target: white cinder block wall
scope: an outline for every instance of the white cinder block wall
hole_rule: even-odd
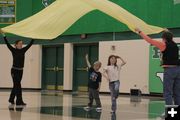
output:
[[[147,43],[143,40],[128,40],[126,41],[114,41],[100,42],[99,45],[99,59],[102,63],[102,68],[107,65],[108,57],[109,55],[113,54],[118,55],[125,59],[128,63],[122,68],[121,73],[120,79],[121,83],[120,88],[120,92],[125,93],[129,93],[131,88],[134,88],[134,84],[138,87],[135,87],[141,89],[144,94],[148,94],[149,93],[149,89],[148,85],[149,81],[149,44]],[[23,88],[41,88],[41,54],[41,46],[39,45],[33,45],[28,51],[26,54],[24,73],[22,81],[22,84]],[[7,48],[6,45],[0,45],[0,88],[8,88],[12,87],[12,79],[10,73],[11,68],[12,64],[12,57],[10,52]],[[66,42],[65,47],[64,54],[69,56],[64,57],[65,61],[64,66],[66,66],[64,76],[64,81],[68,81],[66,80],[69,79],[68,82],[64,82],[64,86],[65,90],[72,90],[73,68],[73,44],[67,43]],[[108,82],[103,78],[102,82],[101,91],[102,92],[109,92]],[[111,50],[112,46],[115,46],[115,50]],[[178,42],[179,38],[175,38],[175,41]],[[68,67],[65,65],[69,65]]]
[[[120,92],[125,93],[129,93],[131,88],[134,88],[134,85],[138,86],[135,88],[138,88],[142,90],[142,92],[146,94],[149,93],[148,87],[148,83],[149,63],[149,46],[146,42],[142,40],[137,40],[133,41],[127,40],[129,41],[118,41],[100,42],[99,45],[99,59],[102,63],[102,68],[107,65],[107,63],[109,55],[113,54],[121,56],[127,63],[122,69],[120,75]],[[103,78],[102,86],[101,88],[101,92],[107,92],[109,91],[108,82]],[[112,46],[115,46],[115,50],[111,50]],[[120,61],[117,62],[120,63]]]
[[[129,93],[130,88],[131,88],[136,84],[138,89],[139,87],[143,92],[144,93],[148,93],[148,53],[149,53],[148,49],[148,44],[141,40],[142,41],[122,41],[112,42],[114,41],[106,42],[100,42],[99,45],[99,59],[102,63],[102,67],[104,67],[107,63],[108,56],[111,54],[115,54],[121,56],[127,61],[127,65],[122,68],[120,81],[121,79],[121,84],[120,91],[122,92]],[[23,88],[41,88],[41,47],[38,45],[33,45],[28,51],[26,54],[24,73],[22,81],[22,84]],[[10,52],[7,48],[6,45],[0,45],[0,55],[3,57],[0,57],[0,87],[3,88],[8,88],[12,86],[12,79],[10,75],[10,71],[12,64],[12,57]],[[108,84],[104,78],[102,84],[101,88],[101,92],[109,92]],[[67,78],[72,79],[67,81],[72,81],[73,75],[71,74],[64,74],[64,82],[66,77]],[[65,52],[72,51],[73,45],[65,44],[67,46],[69,45],[70,47],[65,47]],[[65,90],[72,90],[72,85],[66,84]],[[112,45],[115,45],[115,51],[112,51],[111,48]],[[72,70],[68,69],[67,68],[66,73],[72,73]],[[71,60],[70,62],[69,60],[69,65],[73,65]],[[67,59],[65,63],[67,66]],[[74,82],[67,82],[72,84]],[[70,57],[65,57],[66,59]],[[72,66],[69,68],[73,68]]]

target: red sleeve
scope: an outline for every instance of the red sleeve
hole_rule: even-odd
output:
[[[164,51],[166,49],[166,45],[165,42],[159,41],[157,41],[152,39],[148,36],[142,32],[141,31],[139,35],[149,43],[155,46],[161,50],[159,51]]]

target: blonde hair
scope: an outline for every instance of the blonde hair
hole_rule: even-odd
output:
[[[99,64],[103,64],[99,61],[95,61],[93,65]]]

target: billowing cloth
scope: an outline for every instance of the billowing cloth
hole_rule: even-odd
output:
[[[114,18],[128,26],[130,30],[135,31],[136,27],[142,30],[144,33],[149,34],[159,33],[159,32],[163,31],[163,29],[159,27],[153,26],[147,24],[143,21],[122,8],[118,5],[107,0],[56,0],[55,2],[38,13],[17,23],[11,25],[3,28],[1,29],[5,32],[14,34],[25,37],[37,39],[53,39],[57,37],[67,30],[67,29],[81,17],[88,13],[89,12],[95,10],[99,10]]]

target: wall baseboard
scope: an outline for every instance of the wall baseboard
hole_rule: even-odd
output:
[[[41,88],[22,88],[23,91],[33,91],[31,92],[36,91],[41,91]],[[5,87],[0,87],[0,91],[8,91],[12,89],[13,88],[5,88],[7,87],[3,88]]]
[[[43,90],[40,88],[22,88],[22,90],[26,92],[26,91],[29,92],[40,92]],[[153,97],[163,97],[163,94],[161,93],[151,93],[149,94],[141,94],[142,96]],[[6,91],[10,91],[12,88],[6,88],[0,87],[0,92]],[[71,90],[63,90],[64,93],[73,93],[73,91]],[[111,92],[100,92],[100,94],[107,95],[111,94],[109,93]],[[120,95],[130,95],[130,93],[120,93]],[[86,91],[85,93],[87,93]]]
[[[151,93],[149,94],[141,94],[142,96],[155,97],[163,97],[163,95],[159,93],[157,94],[158,93],[154,94],[156,93]],[[108,94],[109,95],[111,93],[107,92],[100,92],[100,94],[104,94],[107,95]],[[130,95],[130,93],[120,93],[120,95]]]
[[[71,92],[72,93],[74,91],[70,90],[64,90],[62,91],[66,93],[67,91],[67,93]]]

